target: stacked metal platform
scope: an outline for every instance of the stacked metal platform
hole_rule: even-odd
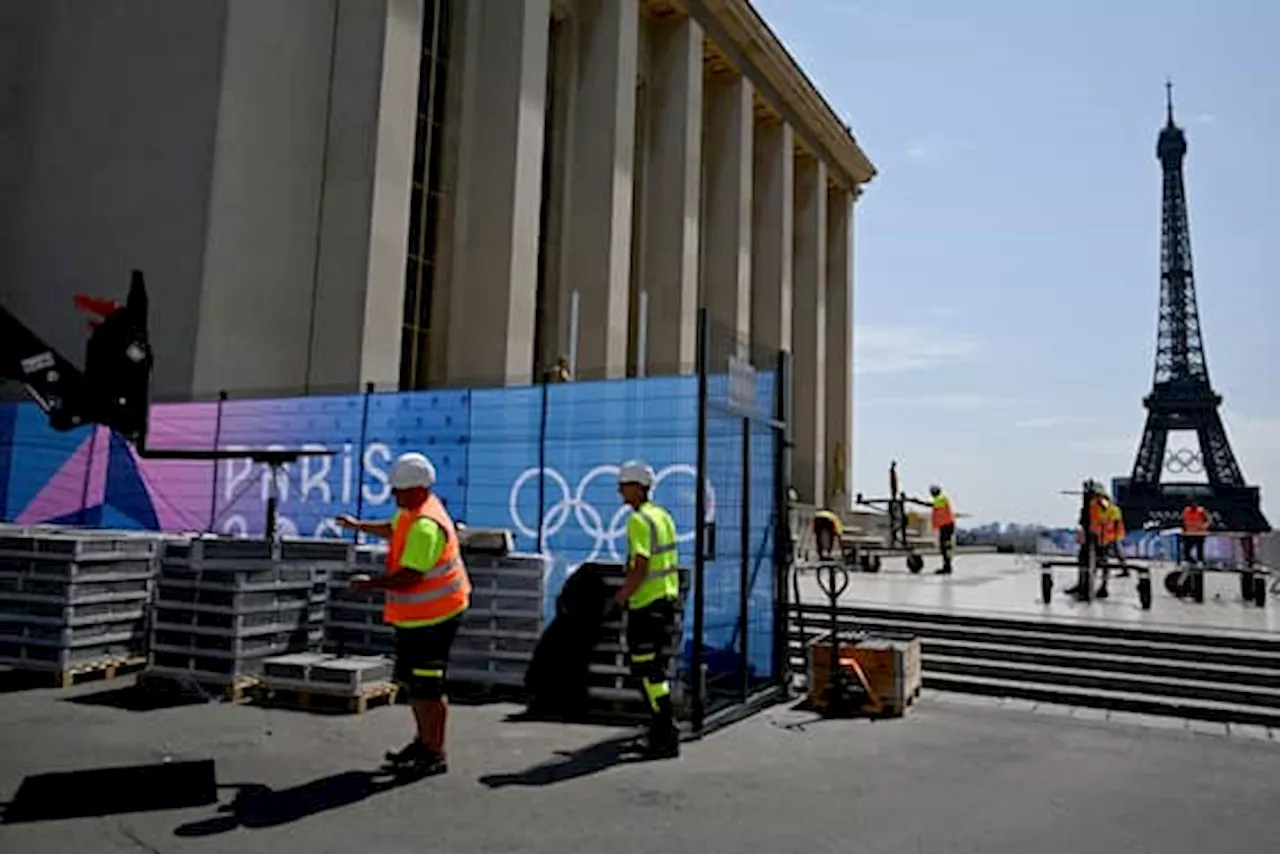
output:
[[[523,685],[526,672],[543,629],[545,578],[550,558],[543,555],[514,553],[504,554],[464,551],[464,559],[472,585],[471,604],[453,645],[449,668],[450,681],[475,685],[518,687]]]
[[[392,628],[383,622],[383,595],[379,593],[355,593],[349,587],[349,578],[358,573],[376,575],[382,572],[386,553],[385,546],[360,545],[354,548],[352,564],[329,577],[328,602],[325,623],[325,650],[340,656],[365,656],[392,655],[394,651],[394,637]]]
[[[146,653],[147,614],[158,561],[159,543],[154,537],[107,531],[64,531],[56,529],[24,529],[7,526],[0,530],[0,663],[24,670],[45,670],[67,674],[140,660]]]
[[[228,684],[261,674],[263,660],[273,656],[318,650],[323,640],[327,586],[332,575],[343,571],[353,563],[353,545],[335,540],[286,539],[276,542],[205,537],[167,540],[162,556],[152,626],[148,675],[190,678],[213,684]]]

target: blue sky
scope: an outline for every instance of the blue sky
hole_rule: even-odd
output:
[[[1142,0],[1030,3],[1011,0],[752,0],[854,133],[881,172],[857,206],[855,231],[855,489],[883,495],[888,461],[897,457],[905,486],[918,494],[940,481],[969,521],[1071,523],[1074,500],[1057,494],[1088,477],[1110,477],[1130,470],[1145,416],[1140,402],[1152,382],[1159,286],[1160,170],[1154,143],[1164,120],[1164,79],[1172,75],[1177,118],[1188,134],[1187,180],[1194,261],[1209,370],[1224,403],[1227,430],[1249,481],[1262,486],[1268,517],[1280,527],[1280,267],[1268,255],[1267,237],[1280,235],[1280,7],[1272,0]]]

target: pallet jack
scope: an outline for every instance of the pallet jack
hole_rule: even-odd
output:
[[[802,567],[814,570],[818,586],[827,598],[828,612],[828,636],[831,650],[827,680],[822,697],[823,703],[819,712],[823,718],[849,718],[880,714],[884,708],[883,702],[873,690],[865,673],[855,658],[842,656],[840,652],[843,645],[857,643],[868,637],[865,631],[845,632],[842,637],[839,619],[839,600],[850,584],[850,569],[840,561],[822,561],[807,567],[795,565],[792,572],[794,601],[800,603],[798,577]]]

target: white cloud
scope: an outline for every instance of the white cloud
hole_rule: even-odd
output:
[[[947,330],[905,326],[856,326],[854,332],[855,374],[881,374],[928,370],[945,365],[974,361],[978,356],[980,348],[975,337],[965,334]]]
[[[1099,420],[1096,416],[1074,415],[1056,415],[1025,418],[1014,423],[1016,427],[1022,429],[1050,429],[1058,427],[1095,423]]]
[[[919,163],[942,164],[957,156],[977,151],[977,145],[966,139],[936,138],[920,138],[909,141],[904,151],[904,155],[908,160]]]
[[[913,143],[907,147],[905,154],[908,160],[921,161],[928,159],[933,152],[931,148],[923,143]]]

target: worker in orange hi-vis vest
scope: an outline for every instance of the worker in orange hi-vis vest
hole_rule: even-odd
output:
[[[1112,556],[1116,557],[1122,568],[1125,564],[1120,548],[1120,542],[1124,536],[1122,512],[1110,497],[1103,492],[1099,492],[1094,499],[1095,510],[1091,507],[1092,514],[1091,523],[1095,530],[1098,547],[1097,560],[1097,569],[1101,576],[1101,584],[1095,594],[1095,598],[1104,599],[1109,597],[1108,584],[1111,569],[1107,559]]]
[[[939,537],[939,547],[943,563],[942,567],[934,573],[938,575],[948,575],[952,573],[952,551],[954,546],[955,524],[956,518],[949,498],[938,485],[931,485],[930,490],[932,501],[932,527]]]
[[[1077,530],[1077,542],[1080,546],[1078,560],[1082,570],[1088,566],[1091,552],[1094,560],[1094,569],[1102,569],[1105,565],[1108,532],[1113,528],[1109,519],[1109,510],[1110,502],[1102,486],[1095,481],[1089,480],[1084,483],[1085,500],[1083,504]],[[1084,593],[1077,583],[1063,592],[1067,595],[1083,599]],[[1107,598],[1105,574],[1103,584],[1096,596]]]
[[[445,675],[449,654],[462,617],[470,602],[471,585],[461,557],[456,526],[433,489],[437,473],[429,458],[412,452],[397,459],[388,478],[398,509],[390,521],[374,522],[343,516],[336,521],[341,527],[388,539],[387,570],[377,578],[353,577],[352,589],[385,591],[384,621],[394,626],[396,640],[395,679],[407,690],[418,736],[399,752],[388,752],[386,759],[390,768],[426,775],[446,773],[445,736],[448,704],[445,692]]]
[[[1182,521],[1181,544],[1182,560],[1188,563],[1194,562],[1205,563],[1205,542],[1209,526],[1209,517],[1207,511],[1192,497],[1188,497],[1182,513]]]

